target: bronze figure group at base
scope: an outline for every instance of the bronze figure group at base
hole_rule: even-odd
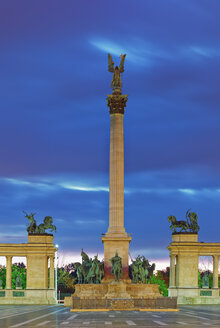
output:
[[[80,284],[100,284],[104,275],[104,263],[98,260],[98,255],[93,257],[94,259],[90,258],[82,249],[81,253],[82,259],[82,263],[76,262],[72,265],[76,271],[78,282]],[[134,260],[132,260],[131,270],[132,282],[135,283],[147,283],[149,278],[153,275],[153,271],[155,270],[155,264],[150,265],[148,260],[143,256],[139,256]],[[116,282],[119,282],[123,277],[122,262],[122,258],[119,256],[117,250],[115,256],[110,259],[112,265],[111,272],[114,276]]]
[[[81,253],[82,259],[82,263],[78,262],[73,263],[74,268],[76,271],[78,282],[80,284],[100,284],[102,279],[104,275],[104,263],[98,260],[98,255],[93,257],[95,258],[93,259],[89,258],[89,257],[82,249]]]

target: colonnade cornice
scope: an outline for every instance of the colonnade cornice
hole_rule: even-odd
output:
[[[42,256],[43,255],[50,256],[54,256],[55,250],[56,252],[56,247],[54,247],[54,245],[49,246],[47,245],[28,245],[20,244],[15,245],[5,244],[0,244],[0,256],[11,256],[15,257],[17,256],[21,257],[23,256],[25,257],[29,255],[38,255]]]

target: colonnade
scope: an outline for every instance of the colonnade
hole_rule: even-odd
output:
[[[219,274],[220,243],[210,243],[198,242],[198,234],[192,233],[174,233],[172,236],[172,241],[168,247],[170,254],[170,265],[169,288],[169,296],[177,297],[179,304],[220,304],[220,290],[218,286]],[[212,256],[213,260],[213,288],[199,288],[198,282],[199,256]]]
[[[55,267],[54,262],[57,249],[53,243],[53,235],[46,234],[38,235],[28,235],[28,243],[20,244],[0,244],[0,256],[6,257],[6,284],[5,289],[1,289],[0,294],[0,304],[56,304],[55,283]],[[26,289],[22,290],[20,288],[12,289],[12,261],[13,257],[26,257],[27,262],[26,269],[27,274],[26,281]],[[48,278],[48,263],[50,259],[50,273]]]

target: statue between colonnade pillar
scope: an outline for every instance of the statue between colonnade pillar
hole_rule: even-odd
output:
[[[117,251],[122,260],[123,280],[129,281],[128,269],[129,249],[129,244],[132,238],[125,233],[124,222],[124,131],[123,127],[124,107],[126,107],[127,95],[122,95],[121,88],[122,86],[120,74],[124,71],[124,66],[125,54],[120,56],[121,60],[120,66],[115,67],[110,54],[108,56],[108,70],[113,73],[113,78],[111,84],[113,91],[112,95],[108,95],[107,102],[107,106],[109,107],[110,117],[110,152],[109,175],[109,225],[107,233],[102,237],[102,241],[104,244],[104,260],[105,272],[103,282],[106,282],[110,280],[114,280],[114,276],[111,272],[111,264],[110,259],[115,256]]]

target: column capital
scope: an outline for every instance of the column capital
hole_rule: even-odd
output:
[[[121,95],[117,94],[113,95],[115,94],[111,95],[107,95],[107,105],[110,109],[109,112],[111,114],[124,114],[124,107],[126,107],[127,99],[128,95]]]

